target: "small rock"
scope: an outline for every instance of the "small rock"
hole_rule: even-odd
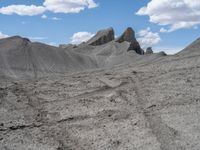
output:
[[[152,47],[148,47],[146,50],[146,54],[153,54],[153,52]]]

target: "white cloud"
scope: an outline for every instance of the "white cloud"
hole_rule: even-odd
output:
[[[40,17],[43,19],[47,19],[48,18],[47,15],[44,14]]]
[[[10,37],[8,35],[4,34],[0,31],[0,39]]]
[[[169,26],[169,29],[164,29],[168,31],[166,32],[171,32],[179,29],[186,28],[192,28],[200,24],[200,0],[151,0],[147,5],[147,6],[141,8],[136,14],[139,15],[148,15],[150,18],[150,22],[155,23],[162,26]]]
[[[51,11],[55,13],[78,13],[86,8],[90,8],[89,9],[97,7],[97,4],[92,0],[45,0],[44,5],[47,9],[47,10]]]
[[[140,44],[143,48],[145,48],[158,44],[161,40],[161,39],[158,33],[153,33],[150,28],[148,28],[143,30],[142,30],[137,33],[138,37],[139,38],[137,38]]]
[[[46,9],[47,8],[42,7],[44,6],[40,6],[30,5],[31,6],[23,5],[8,5],[10,6],[0,8],[0,12],[1,14],[10,15],[15,14],[23,16],[32,16],[44,13]]]
[[[62,18],[54,17],[50,18],[53,20],[62,20]]]
[[[78,33],[74,33],[74,35],[69,39],[71,39],[71,43],[74,44],[80,44],[80,43],[88,41],[88,40],[94,36],[94,34],[87,32],[76,32]]]
[[[9,15],[16,14],[22,16],[32,16],[42,14],[47,11],[49,11],[55,13],[78,13],[86,8],[90,9],[99,6],[93,1],[95,0],[44,0],[44,2],[42,6],[30,5],[10,5],[5,7],[1,7],[0,9],[0,13],[2,14]],[[46,19],[44,14],[43,19]],[[55,21],[55,18],[54,19]]]
[[[55,17],[51,17],[51,18],[44,14],[40,17],[43,19],[56,20],[54,21],[62,20],[62,18]]]
[[[169,31],[168,30],[164,28],[161,28],[160,31],[161,33],[165,33]]]

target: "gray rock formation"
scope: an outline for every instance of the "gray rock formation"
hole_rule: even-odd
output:
[[[131,41],[136,40],[135,35],[135,31],[130,27],[128,27],[124,32],[117,40],[117,42],[121,43],[125,41],[129,42],[133,42]]]
[[[87,40],[87,44],[94,46],[102,45],[107,43],[113,40],[114,40],[114,32],[113,28],[109,28],[107,29],[98,31],[97,34],[88,41]]]
[[[130,45],[128,49],[129,52],[129,50],[133,50],[138,54],[143,55],[144,53],[144,52],[141,48],[139,43],[136,39],[135,37],[135,33],[133,29],[130,27],[128,27],[125,31],[116,41],[117,42],[121,43],[125,41],[130,43]]]
[[[146,53],[144,54],[153,54],[153,52],[152,47],[148,47],[146,50]]]

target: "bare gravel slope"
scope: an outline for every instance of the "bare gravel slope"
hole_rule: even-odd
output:
[[[99,150],[200,150],[200,116],[200,59],[199,55],[181,55],[169,56],[158,59],[153,59],[154,55],[147,57],[152,61],[145,61],[140,56],[136,61],[123,64],[105,69],[100,69],[91,71],[79,72],[61,76],[43,78],[31,81],[8,81],[0,82],[0,149],[3,150]]]

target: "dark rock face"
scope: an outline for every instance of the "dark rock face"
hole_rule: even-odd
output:
[[[124,42],[125,42],[125,41],[130,43],[130,47],[129,47],[128,51],[133,50],[138,54],[143,55],[144,53],[144,52],[141,48],[139,43],[138,42],[135,37],[135,33],[133,29],[130,27],[128,27],[124,33],[115,41],[120,43]]]
[[[121,35],[117,41],[117,42],[121,43],[125,41],[129,42],[133,42],[131,41],[135,40],[135,34],[134,30],[130,27],[128,27],[125,32]]]
[[[138,54],[143,55],[144,55],[144,51],[141,49],[140,44],[136,41],[138,40],[134,40],[130,42],[130,46],[128,50],[128,51],[133,50]]]
[[[96,46],[105,44],[113,40],[114,40],[114,32],[113,28],[109,28],[107,29],[98,31],[96,35],[90,39],[87,43],[89,45]]]
[[[148,47],[146,50],[146,54],[153,54],[153,52],[152,47]]]

